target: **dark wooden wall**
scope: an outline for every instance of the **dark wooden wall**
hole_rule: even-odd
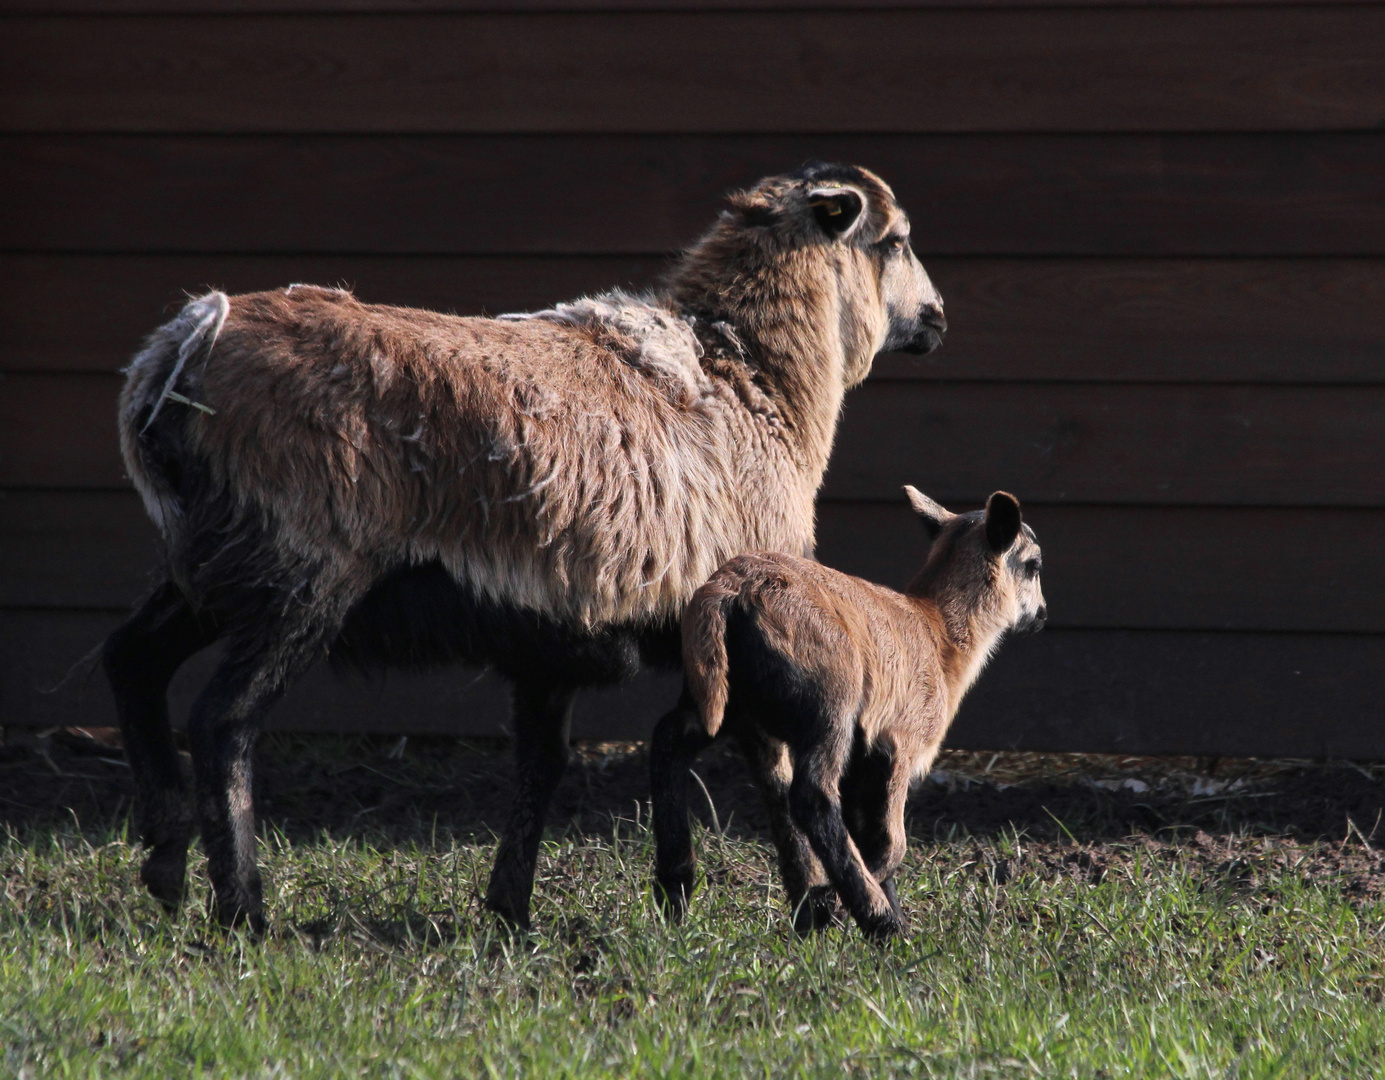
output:
[[[113,426],[119,367],[187,289],[349,282],[363,298],[473,312],[524,309],[611,284],[643,282],[710,221],[725,190],[816,157],[862,162],[890,179],[913,218],[916,247],[946,297],[952,330],[946,348],[923,361],[887,356],[850,402],[821,508],[821,554],[830,563],[897,585],[918,561],[921,541],[897,494],[905,480],[960,508],[1003,486],[1021,495],[1044,544],[1052,629],[1007,646],[964,710],[954,742],[975,747],[1385,757],[1385,4],[901,2],[886,10],[847,0],[526,0],[504,14],[461,0],[221,0],[187,16],[173,0],[5,0],[0,22],[0,724],[101,723],[111,715],[100,677],[79,666],[62,689],[45,694],[147,586],[152,533],[122,473]],[[497,731],[503,696],[493,684],[457,674],[341,688],[315,676],[276,714],[283,725]],[[640,736],[669,685],[651,684],[589,702],[578,730],[587,735]]]

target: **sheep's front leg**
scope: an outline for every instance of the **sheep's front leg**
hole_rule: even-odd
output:
[[[820,745],[809,752],[795,755],[795,772],[790,791],[790,808],[795,823],[803,830],[847,909],[867,936],[878,941],[902,933],[905,927],[889,897],[865,863],[843,820],[839,784],[845,763],[846,749]]]
[[[696,706],[685,690],[677,705],[658,722],[652,736],[650,752],[650,773],[653,825],[656,841],[656,895],[665,914],[674,922],[682,918],[695,888],[695,856],[689,818],[691,766],[697,755],[714,741],[706,733]]]
[[[516,682],[513,692],[513,718],[515,743],[516,795],[511,815],[501,840],[487,890],[485,907],[515,926],[526,929],[530,926],[530,905],[539,847],[550,803],[568,764],[571,714],[576,691],[570,686]]]
[[[790,809],[790,791],[794,773],[787,745],[751,727],[739,737],[766,807],[783,883],[796,933],[803,935],[842,923],[843,913],[835,888],[830,882],[806,835],[794,822]]]

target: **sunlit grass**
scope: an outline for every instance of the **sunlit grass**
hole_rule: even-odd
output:
[[[651,844],[644,825],[630,822],[608,839],[557,839],[543,850],[534,935],[513,939],[480,914],[478,904],[492,850],[438,839],[429,847],[392,848],[357,839],[293,842],[271,833],[262,845],[275,933],[260,946],[221,936],[204,919],[205,892],[196,892],[182,919],[166,920],[136,886],[137,853],[122,834],[87,840],[78,828],[0,840],[0,1075],[29,1077],[214,1075],[220,1077],[688,1076],[990,1075],[1251,1077],[1368,1076],[1385,1071],[1385,905],[1353,900],[1338,880],[1313,880],[1293,864],[1267,862],[1251,883],[1172,850],[1148,851],[1133,843],[1103,874],[1043,873],[1024,861],[1024,837],[916,846],[900,890],[914,924],[908,939],[879,950],[847,930],[798,941],[789,936],[767,847],[705,832],[700,841],[707,881],[683,927],[664,925],[647,891]]]

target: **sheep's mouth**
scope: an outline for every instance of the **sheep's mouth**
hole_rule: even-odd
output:
[[[925,324],[918,331],[909,341],[897,350],[902,352],[919,355],[930,353],[941,346],[945,329]]]

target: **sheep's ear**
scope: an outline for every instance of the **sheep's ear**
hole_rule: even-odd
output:
[[[813,189],[808,196],[808,204],[818,224],[831,237],[842,237],[851,231],[860,219],[865,203],[862,193],[853,187],[838,186]]]
[[[1007,551],[1013,544],[1019,534],[1021,527],[1021,515],[1020,504],[1014,496],[1002,491],[997,491],[987,500],[985,523],[987,541],[992,551],[998,554]]]
[[[752,226],[769,226],[774,224],[777,219],[776,209],[759,193],[752,190],[733,192],[727,198],[728,205],[739,214],[743,223]]]
[[[935,540],[941,532],[943,528],[955,515],[910,485],[905,485],[904,490],[911,506],[922,522],[930,540]]]

